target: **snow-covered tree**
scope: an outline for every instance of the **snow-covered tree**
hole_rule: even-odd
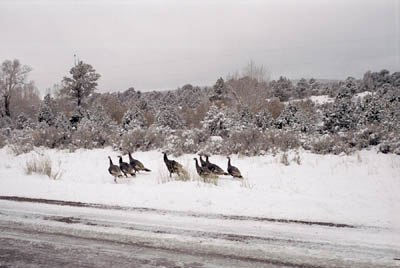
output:
[[[382,118],[382,114],[384,110],[384,102],[379,98],[377,94],[373,94],[375,95],[368,95],[366,96],[361,100],[357,102],[357,108],[356,113],[360,114],[360,118],[359,123],[360,126],[364,126],[370,124],[374,124],[374,123],[378,124],[380,123]]]
[[[309,132],[313,130],[315,126],[316,122],[315,117],[312,113],[307,112],[301,109],[297,104],[293,103],[289,103],[283,110],[279,117],[275,121],[275,127],[279,129],[287,129],[297,131],[305,132]]]
[[[203,121],[202,122],[203,128],[208,131],[209,134],[213,136],[228,136],[231,128],[233,124],[232,120],[227,116],[225,111],[218,109],[218,107],[214,105],[211,105]]]
[[[181,88],[176,91],[177,97],[177,104],[182,107],[196,108],[201,102],[204,98],[205,95],[199,87],[194,87],[190,84],[186,84]]]
[[[19,114],[16,120],[16,128],[19,129],[25,129],[31,126],[32,123],[30,119],[23,113]]]
[[[306,79],[302,78],[301,78],[296,85],[295,90],[296,97],[301,99],[302,98],[306,97],[310,88],[310,84],[309,83]]]
[[[94,123],[99,127],[104,128],[102,129],[112,130],[117,128],[117,124],[111,119],[105,111],[103,106],[99,102],[91,107],[87,112],[87,116],[90,121]]]
[[[97,81],[100,77],[100,74],[96,73],[95,69],[89,64],[82,62],[84,61],[80,61],[73,67],[72,67],[70,71],[71,77],[64,77],[62,82],[64,87],[60,90],[60,94],[63,95],[69,96],[77,100],[77,105],[80,106],[83,99],[93,93],[97,86]]]
[[[255,125],[259,128],[263,130],[265,130],[272,126],[274,122],[274,120],[272,114],[266,109],[264,109],[255,114]]]
[[[239,112],[238,123],[244,127],[244,128],[253,126],[254,121],[254,117],[252,112],[251,111],[249,106],[247,105],[243,105],[242,107],[241,105]]]
[[[384,108],[381,114],[381,121],[386,130],[392,131],[393,130],[399,132],[400,130],[400,89],[392,87],[387,85],[377,90],[377,96],[381,102]]]
[[[281,76],[278,80],[274,81],[276,80],[271,81],[271,85],[273,92],[274,96],[280,99],[280,101],[286,101],[288,100],[293,89],[293,85],[290,79]]]
[[[87,117],[87,113],[79,105],[71,114],[70,118],[70,122],[73,128],[76,128],[78,124],[82,118]]]
[[[291,103],[287,104],[279,116],[275,121],[275,124],[276,128],[280,129],[289,128],[295,128],[298,123],[296,114],[297,114],[299,110],[297,106]]]
[[[341,86],[333,104],[331,106],[327,106],[327,108],[324,112],[323,120],[324,124],[324,129],[331,132],[335,132],[339,131],[352,129],[356,127],[358,120],[360,114],[356,113],[357,108],[356,104],[352,100],[352,99],[357,89],[356,84],[354,78],[348,78]]]
[[[394,72],[393,74],[392,72],[391,78],[390,78],[392,86],[395,87],[400,88],[400,72]]]
[[[221,76],[216,82],[213,87],[214,92],[216,95],[220,95],[224,94],[226,90],[225,85],[224,79]]]
[[[175,109],[171,107],[163,107],[158,113],[156,116],[155,120],[155,124],[158,126],[167,127],[174,130],[178,129],[182,129],[184,125],[184,123],[182,119]]]
[[[20,61],[17,59],[12,60],[6,60],[2,63],[0,71],[0,96],[4,105],[4,116],[11,117],[10,106],[10,101],[16,89],[26,84],[27,74],[32,70],[29,66],[25,65],[21,65]],[[0,111],[0,115],[3,116],[2,110]]]
[[[128,130],[139,129],[143,129],[147,127],[147,120],[141,111],[135,106],[131,108],[124,114],[121,125],[122,129],[126,131]]]
[[[320,84],[316,79],[312,78],[310,78],[308,82],[310,86],[310,87],[312,90],[316,90],[319,89],[320,85]]]
[[[57,128],[64,130],[70,130],[72,126],[70,121],[67,118],[64,113],[60,113],[56,116],[54,126]]]
[[[39,123],[42,122],[46,123],[49,126],[53,126],[55,123],[55,113],[54,115],[53,108],[54,102],[51,97],[50,94],[47,94],[44,98],[40,105],[38,115],[38,121]]]

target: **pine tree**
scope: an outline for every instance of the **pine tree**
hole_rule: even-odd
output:
[[[243,127],[241,128],[246,128],[254,126],[253,124],[254,122],[254,117],[252,112],[251,111],[249,106],[248,105],[244,105],[240,107],[239,114],[238,123]]]
[[[55,116],[53,110],[53,101],[49,93],[44,98],[40,105],[38,115],[38,121],[39,123],[42,122],[46,123],[49,126],[53,126],[55,123]]]
[[[295,103],[289,103],[284,109],[277,119],[275,121],[275,127],[279,129],[284,129],[296,131],[306,132],[310,132],[315,129],[316,121],[315,115],[311,112],[307,112],[302,109]]]
[[[76,129],[79,123],[82,118],[87,117],[87,115],[85,111],[79,106],[78,105],[72,113],[71,112],[70,120],[71,126]]]
[[[276,120],[275,123],[276,128],[281,129],[289,128],[293,128],[298,124],[296,115],[298,111],[298,107],[295,105],[291,103],[287,104],[279,116]]]
[[[95,69],[89,64],[84,63],[83,61],[79,61],[74,67],[72,67],[70,71],[71,77],[64,77],[62,82],[63,82],[64,87],[60,90],[60,94],[63,95],[69,96],[77,100],[77,106],[79,107],[81,104],[83,99],[93,93],[97,86],[97,81],[100,77],[100,74],[96,73]]]
[[[223,110],[219,110],[217,106],[213,105],[211,105],[203,121],[201,122],[203,127],[210,135],[215,136],[228,136],[232,126],[232,122],[229,117],[227,117],[225,112]]]
[[[354,78],[348,78],[341,86],[333,104],[327,108],[324,112],[323,120],[324,124],[324,129],[331,132],[335,132],[340,131],[354,129],[357,125],[358,120],[360,116],[356,113],[357,108],[356,104],[352,100],[357,88]]]
[[[182,119],[178,113],[177,114],[176,110],[171,107],[165,107],[160,110],[156,116],[155,123],[157,126],[166,127],[174,130],[178,129],[182,129],[184,125],[184,123]]]

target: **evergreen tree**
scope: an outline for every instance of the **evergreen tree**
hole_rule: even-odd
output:
[[[300,108],[296,103],[289,103],[283,110],[279,117],[275,121],[275,127],[279,129],[284,129],[305,132],[309,132],[314,130],[316,122],[316,119],[314,113],[305,111]]]
[[[357,103],[357,108],[356,113],[360,114],[360,117],[359,124],[361,127],[369,124],[374,124],[374,123],[378,124],[381,123],[382,115],[382,113],[384,110],[383,102],[379,99],[377,94],[373,94],[375,95],[369,95],[365,96],[362,100]]]
[[[77,106],[73,112],[72,112],[69,120],[71,124],[71,126],[75,129],[77,128],[78,124],[82,118],[87,117],[87,113],[79,106],[78,107]]]
[[[247,105],[242,105],[239,111],[239,115],[238,122],[241,126],[245,127],[249,127],[253,126],[254,121],[254,117],[252,112],[251,111],[249,106]]]
[[[66,131],[71,129],[72,126],[70,121],[67,118],[64,113],[60,113],[56,116],[55,121],[54,127],[55,125],[55,127]]]
[[[324,125],[324,129],[331,132],[354,129],[357,125],[357,123],[360,115],[356,113],[357,109],[356,104],[352,100],[357,88],[354,78],[348,78],[341,86],[333,104],[330,106],[328,106],[324,113],[323,119]]]
[[[280,99],[280,101],[288,101],[290,96],[293,89],[293,85],[290,79],[281,76],[278,80],[274,81],[276,80],[271,81],[271,85],[273,92],[274,96]]]
[[[206,115],[203,121],[202,122],[203,127],[210,135],[215,136],[228,136],[232,126],[232,122],[229,117],[227,117],[225,112],[223,110],[219,110],[217,106],[213,105],[212,105]]]
[[[93,93],[97,86],[97,81],[100,77],[100,74],[96,73],[95,69],[89,64],[84,63],[83,61],[79,61],[79,63],[72,67],[70,71],[71,77],[64,77],[62,82],[63,82],[64,87],[60,90],[60,94],[63,95],[69,96],[77,100],[77,106],[79,107],[81,104],[83,99]]]
[[[99,127],[110,130],[116,129],[117,125],[116,124],[108,115],[104,109],[103,105],[100,104],[100,103],[96,103],[98,104],[93,105],[91,109],[88,110],[87,115],[88,119]]]
[[[274,122],[274,120],[271,113],[266,109],[261,110],[263,111],[258,112],[255,116],[255,125],[259,128],[263,130],[265,130],[272,126]]]
[[[38,121],[39,123],[42,122],[46,123],[49,126],[53,126],[55,123],[55,116],[53,110],[53,101],[49,93],[44,98],[44,99],[40,104],[38,115]]]
[[[390,79],[391,81],[392,86],[395,87],[400,88],[400,72],[396,72],[392,74]]]
[[[298,107],[295,105],[291,103],[287,104],[279,116],[275,121],[275,124],[276,128],[280,129],[291,128],[295,128],[298,123],[296,115],[298,111]]]
[[[225,93],[225,83],[223,78],[221,76],[216,82],[213,87],[214,91],[215,94],[220,96],[221,95]]]
[[[171,107],[163,107],[156,116],[155,122],[156,126],[167,127],[174,130],[178,129],[182,129],[184,125],[184,123],[182,119],[178,113],[177,114],[176,110]]]
[[[295,93],[297,98],[303,98],[307,96],[310,88],[310,84],[309,83],[306,79],[302,78],[301,78],[296,85],[295,89]]]
[[[19,114],[16,120],[16,128],[19,129],[25,129],[31,126],[31,120],[29,118],[28,119],[24,113],[20,113],[22,114]]]
[[[139,129],[143,129],[147,127],[147,120],[141,111],[135,106],[131,108],[124,114],[121,125],[123,130],[128,131],[126,130]]]

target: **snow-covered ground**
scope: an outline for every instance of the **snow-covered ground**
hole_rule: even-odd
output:
[[[316,104],[322,105],[323,104],[327,103],[334,102],[334,98],[332,98],[327,95],[321,95],[319,96],[310,96],[310,100]]]
[[[80,150],[73,153],[67,151],[40,149],[14,157],[9,148],[0,149],[0,195],[53,199],[118,205],[225,214],[330,222],[400,229],[400,156],[377,153],[375,149],[362,151],[350,156],[317,155],[302,151],[289,153],[290,166],[281,163],[281,154],[255,157],[232,157],[232,164],[240,169],[245,178],[244,182],[227,176],[221,176],[217,186],[199,182],[194,165],[193,155],[185,155],[175,159],[185,166],[193,178],[191,182],[167,181],[168,175],[161,153],[157,151],[133,153],[134,157],[142,161],[152,172],[138,174],[136,178],[120,178],[117,185],[107,170],[109,165],[108,154],[117,163],[117,153],[110,149]],[[60,179],[54,180],[42,175],[26,175],[24,169],[27,161],[39,156],[45,154],[52,159],[54,169],[60,169],[63,173]],[[227,159],[223,156],[211,156],[210,161],[226,169]],[[128,162],[128,157],[124,155],[124,160]]]

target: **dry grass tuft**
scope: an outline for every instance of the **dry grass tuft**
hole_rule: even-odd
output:
[[[17,143],[9,145],[9,149],[12,151],[10,152],[16,156],[23,154],[28,153],[33,150],[33,145],[29,143]]]
[[[56,171],[54,170],[53,165],[51,159],[47,156],[42,155],[35,158],[31,159],[27,161],[24,169],[26,174],[30,175],[34,173],[44,175],[54,180],[60,179],[62,176],[62,172],[60,168],[61,164],[61,162],[58,163],[58,170]]]
[[[283,165],[288,166],[290,165],[288,157],[288,155],[285,151],[283,154],[282,152],[280,159],[280,163],[285,164]]]

